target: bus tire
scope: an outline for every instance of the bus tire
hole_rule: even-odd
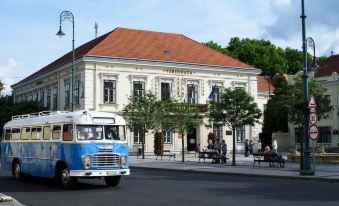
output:
[[[23,179],[22,178],[21,168],[19,160],[18,161],[17,159],[13,161],[12,168],[12,173],[15,178],[19,180],[19,179]]]
[[[121,176],[108,176],[104,177],[104,178],[107,185],[113,187],[117,186],[120,182]]]
[[[59,171],[57,175],[57,179],[58,181],[63,187],[68,188],[74,188],[77,184],[77,179],[76,177],[72,177],[70,176],[70,172],[68,168],[66,166],[62,166]]]

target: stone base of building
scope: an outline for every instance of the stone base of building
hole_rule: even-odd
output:
[[[315,157],[315,162],[318,163],[339,163],[339,153],[326,153],[324,154],[316,154]],[[299,162],[300,160],[300,156],[298,155],[292,154],[288,154],[287,156],[287,160],[293,162]],[[311,155],[312,160],[310,161],[313,161],[313,157]]]

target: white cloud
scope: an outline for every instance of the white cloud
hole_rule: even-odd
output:
[[[5,90],[1,93],[5,95],[9,95],[11,94],[11,90],[10,86],[16,82],[18,78],[22,78],[15,75],[18,74],[18,69],[23,65],[22,63],[18,63],[15,59],[11,58],[4,62],[5,63],[0,62],[0,81],[5,84]]]

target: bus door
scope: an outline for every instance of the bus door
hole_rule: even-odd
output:
[[[50,171],[50,175],[53,176],[54,176],[55,167],[57,162],[57,161],[61,159],[61,133],[62,135],[61,128],[62,128],[61,125],[53,125],[52,128],[52,138],[49,145],[50,165],[50,169],[52,169],[52,171]]]

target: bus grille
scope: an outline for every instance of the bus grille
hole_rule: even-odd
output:
[[[105,167],[120,166],[120,156],[116,154],[113,154],[102,153],[98,154],[95,154],[92,159],[92,166],[95,167]]]

